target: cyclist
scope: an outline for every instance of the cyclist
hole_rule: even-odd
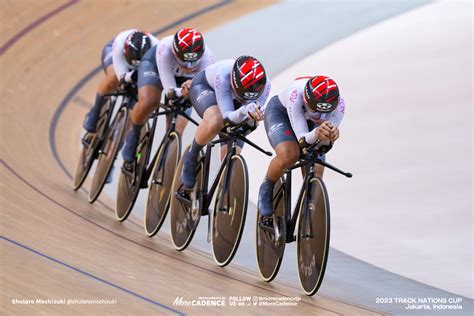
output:
[[[296,163],[300,156],[300,149],[318,142],[317,148],[334,143],[339,137],[339,131],[338,127],[344,115],[345,109],[345,102],[339,95],[339,89],[334,80],[325,76],[316,76],[312,77],[301,77],[294,80],[290,85],[278,95],[271,98],[267,106],[264,123],[268,138],[276,153],[276,157],[271,160],[266,176],[259,190],[258,208],[261,215],[265,217],[271,216],[273,212],[272,198],[274,185],[283,174],[285,169]],[[322,177],[324,169],[322,165],[316,165],[315,170],[317,176]],[[320,159],[325,159],[323,154]]]
[[[183,96],[187,99],[192,79],[199,71],[214,63],[214,57],[212,51],[205,45],[202,34],[194,28],[185,28],[178,31],[175,35],[163,38],[160,43],[145,55],[138,71],[138,101],[131,114],[132,127],[127,136],[122,153],[124,160],[124,167],[125,171],[131,171],[137,148],[141,129],[148,119],[149,115],[160,102],[162,91],[165,91],[165,95],[168,99],[172,99]],[[188,122],[184,117],[179,116],[176,122],[176,131],[181,136]],[[186,114],[191,115],[191,107]],[[171,123],[167,117],[167,126]]]
[[[111,41],[107,43],[102,52],[102,67],[106,75],[99,84],[94,105],[88,113],[83,124],[84,129],[88,132],[84,138],[85,142],[90,141],[89,133],[95,133],[101,110],[106,101],[104,95],[112,92],[117,89],[120,83],[135,81],[137,75],[136,70],[144,54],[152,47],[158,44],[158,39],[149,33],[136,29],[130,29],[120,33]]]
[[[249,56],[241,56],[234,60],[230,59],[217,62],[195,76],[190,91],[190,99],[195,110],[203,120],[199,125],[189,151],[184,154],[184,162],[181,179],[186,188],[192,188],[196,180],[196,170],[199,151],[219,133],[223,127],[240,123],[247,119],[262,121],[264,110],[263,106],[269,94],[271,87],[263,66],[257,59]],[[228,146],[221,146],[221,160],[226,151]],[[239,143],[239,152],[244,143]]]

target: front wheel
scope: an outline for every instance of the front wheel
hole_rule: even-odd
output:
[[[275,231],[273,227],[267,227],[260,223],[260,216],[257,210],[256,223],[256,254],[257,264],[261,278],[266,282],[270,282],[275,278],[278,273],[283,257],[286,241],[285,203],[285,187],[280,179],[275,185],[273,193],[273,204],[274,216],[277,220],[276,226],[278,227],[280,238],[276,237]]]
[[[329,251],[330,229],[330,214],[328,196],[327,191],[323,182],[320,178],[315,177],[310,180],[310,188],[309,192],[305,192],[300,205],[297,226],[296,240],[297,246],[297,265],[300,284],[305,294],[311,296],[315,294],[322,283],[325,271]],[[305,204],[306,206],[306,217],[305,214]]]
[[[241,239],[246,217],[248,202],[248,170],[244,158],[237,154],[232,156],[220,178],[217,190],[214,212],[212,219],[212,247],[214,260],[219,266],[223,267],[230,263],[238,248]],[[227,179],[227,190],[225,190],[226,181]]]
[[[118,153],[122,145],[125,132],[127,126],[128,112],[128,108],[123,107],[117,114],[110,129],[108,130],[107,135],[100,151],[96,169],[89,193],[89,202],[92,203],[96,201],[102,190],[112,169]]]
[[[153,169],[151,183],[148,192],[148,196],[144,219],[144,226],[146,234],[150,237],[154,236],[160,229],[168,211],[170,202],[170,198],[172,191],[173,178],[181,155],[181,141],[179,135],[175,132],[171,132],[164,141],[157,156]]]

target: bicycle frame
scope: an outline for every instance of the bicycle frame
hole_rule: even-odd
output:
[[[240,140],[267,155],[271,157],[272,153],[264,150],[241,134],[238,130],[240,128],[244,125],[244,122],[231,128],[230,127],[230,132],[222,132],[223,138],[211,142],[207,145],[205,155],[201,157],[200,164],[203,169],[204,174],[204,178],[200,188],[203,195],[203,202],[201,206],[201,214],[207,214],[211,201],[216,189],[225,166],[228,166],[228,170],[232,170],[232,162],[231,157],[236,154],[236,144],[238,140]],[[219,170],[212,184],[211,188],[207,190],[209,183],[209,177],[211,154],[212,149],[215,145],[226,142],[229,149],[226,154],[220,165]],[[224,196],[229,198],[227,194],[230,183],[231,175],[229,171],[224,179]]]
[[[305,227],[304,231],[300,232],[302,236],[311,238],[313,236],[310,221],[308,220],[309,212],[308,204],[311,199],[311,184],[310,180],[315,176],[315,164],[320,164],[328,168],[349,178],[353,175],[343,171],[323,161],[316,156],[315,158],[313,154],[309,154],[307,158],[302,159],[296,164],[285,171],[285,174],[282,178],[282,189],[284,190],[285,216],[285,220],[288,225],[287,230],[286,242],[289,243],[295,241],[296,237],[294,233],[296,227],[296,223],[299,213],[298,211],[302,202],[304,202],[303,211]],[[292,176],[292,170],[301,168],[305,168],[306,170],[302,186],[293,213],[291,213],[291,198]],[[304,201],[302,201],[304,191],[306,193],[306,197]]]
[[[267,155],[271,156],[271,153],[264,150],[246,138],[237,131],[244,124],[242,123],[238,125],[230,128],[231,132],[222,132],[223,138],[210,142],[206,147],[205,154],[200,159],[198,163],[204,174],[204,178],[200,185],[199,192],[201,197],[201,203],[199,203],[199,212],[201,216],[208,215],[209,213],[209,208],[225,167],[230,171],[225,174],[223,193],[223,198],[219,200],[218,210],[214,210],[214,212],[227,208],[223,206],[224,200],[227,206],[230,204],[228,192],[232,175],[232,161],[231,157],[237,153],[236,144],[239,139]],[[228,149],[224,158],[221,162],[217,174],[213,180],[211,188],[208,191],[209,183],[210,166],[212,149],[216,144],[227,143]],[[211,220],[209,218],[208,227],[208,234],[207,241],[210,242],[210,224]]]
[[[117,115],[121,108],[127,104],[131,98],[125,91],[112,92],[114,93],[105,94],[104,97],[108,97],[111,104],[108,110],[107,116],[105,120],[105,124],[104,128],[99,136],[99,141],[100,143],[98,147],[98,153],[103,152],[104,141],[108,133],[108,131],[113,120],[114,115]],[[117,106],[118,103],[117,100],[120,96],[124,97],[121,103],[120,106]]]
[[[149,132],[149,137],[150,147],[153,141],[157,123],[158,117],[161,116],[171,114],[171,121],[169,127],[168,127],[163,140],[160,144],[151,161],[148,161],[151,150],[148,153],[148,157],[146,157],[148,165],[145,171],[144,177],[144,181],[148,181],[157,158],[158,154],[163,146],[166,150],[169,147],[165,145],[167,145],[169,141],[169,136],[171,132],[175,131],[176,127],[176,122],[177,118],[181,115],[189,121],[197,126],[198,124],[195,120],[190,117],[186,112],[185,114],[186,107],[182,106],[174,107],[170,107],[164,104],[160,104],[160,105],[149,117],[153,119],[151,128]],[[166,154],[161,156],[161,160],[159,164],[159,170],[161,171]],[[164,176],[164,170],[160,177],[163,178]],[[161,112],[160,109],[164,109]]]
[[[228,140],[224,139],[213,141],[208,145],[206,149],[205,156],[201,157],[201,167],[203,165],[204,179],[201,185],[201,192],[203,195],[203,202],[201,208],[201,214],[206,213],[210,205],[211,201],[216,189],[223,171],[226,165],[228,166],[229,170],[232,170],[231,165],[232,162],[230,158],[236,153],[236,145],[237,139],[234,138],[231,142],[231,149],[227,151],[226,155],[222,161],[221,161],[219,169],[210,189],[207,190],[209,183],[210,163],[211,159],[212,149],[215,145],[226,141]],[[227,192],[230,176],[227,172],[224,184],[224,192]]]

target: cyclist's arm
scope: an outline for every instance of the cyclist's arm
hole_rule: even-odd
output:
[[[303,142],[310,145],[316,142],[316,135],[315,130],[309,131],[308,128],[308,124],[304,114],[303,105],[297,99],[295,103],[291,102],[286,102],[287,106],[286,107],[291,126],[295,134],[297,139],[300,143]]]
[[[248,119],[252,120],[254,119],[250,114],[255,112],[258,107],[263,114],[265,109],[264,105],[269,95],[271,88],[271,84],[267,81],[264,91],[260,97],[254,102],[249,102],[243,105],[239,109],[235,110],[233,106],[232,109],[234,111],[227,113],[227,118],[232,122],[238,124]]]
[[[225,122],[228,121],[233,124],[238,124],[244,121],[247,117],[247,113],[244,106],[243,106],[236,110],[234,109],[234,105],[232,97],[230,78],[229,74],[225,71],[218,71],[214,80],[214,85],[216,96],[217,103],[221,112]]]
[[[167,94],[172,88],[175,92],[176,97],[181,97],[181,88],[177,87],[176,80],[174,74],[173,67],[176,63],[176,61],[171,50],[171,47],[167,41],[162,40],[158,45],[156,52],[156,56],[157,66],[161,82],[163,86],[163,89]]]

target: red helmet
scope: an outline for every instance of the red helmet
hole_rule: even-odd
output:
[[[315,76],[308,80],[305,86],[304,91],[304,101],[306,108],[309,112],[315,112],[328,113],[334,111],[338,105],[339,101],[339,90],[337,85],[334,80],[328,77],[324,76]]]
[[[233,66],[231,76],[231,85],[235,94],[241,99],[250,100],[255,100],[259,98],[265,87],[266,83],[266,75],[265,70],[261,63],[255,58],[248,56],[239,56],[236,60]]]
[[[175,55],[179,61],[186,63],[192,63],[197,61],[204,55],[205,47],[203,37],[201,33],[195,29],[191,28],[185,28],[180,30],[175,34],[172,48]]]
[[[145,54],[151,47],[151,40],[149,35],[145,32],[138,30],[133,32],[128,35],[125,41],[124,48],[124,55],[127,62],[130,66],[134,67],[138,67],[139,64],[142,58]]]

